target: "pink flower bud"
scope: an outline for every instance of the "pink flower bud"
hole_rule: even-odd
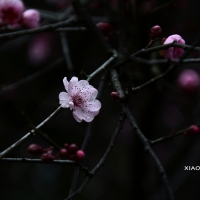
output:
[[[178,58],[184,53],[184,49],[183,49],[179,47],[170,47],[169,49],[165,50],[163,50],[163,56],[167,59],[174,59]],[[181,36],[176,34],[174,35],[172,35],[167,38],[164,43],[165,44],[174,43],[172,42],[177,42],[181,44],[185,44],[185,42]]]
[[[69,148],[69,144],[67,143],[65,143],[64,146],[65,149],[68,149]]]
[[[186,94],[190,95],[194,94],[199,90],[200,86],[200,79],[199,75],[196,71],[189,69],[183,71],[182,72],[179,76],[177,80],[178,88],[179,86],[180,90]]]
[[[32,64],[37,66],[42,64],[48,59],[52,52],[52,45],[53,47],[52,40],[53,42],[51,35],[47,33],[41,33],[43,34],[36,35],[33,39],[29,44],[28,51],[28,56],[31,63]]]
[[[75,154],[77,152],[78,148],[76,144],[71,144],[68,148],[69,153],[71,154]]]
[[[154,40],[159,37],[162,32],[162,30],[160,26],[158,25],[156,25],[152,27],[150,31],[150,37],[153,41]]]
[[[106,36],[114,32],[114,27],[107,23],[101,22],[100,21],[97,25],[97,26],[102,32],[105,36]]]
[[[36,144],[31,144],[28,148],[27,150],[30,154],[34,155],[38,155],[42,153],[43,152],[43,148],[40,146]]]
[[[21,22],[25,27],[30,28],[35,28],[39,26],[40,18],[40,14],[37,10],[33,9],[29,9],[24,12],[23,13],[21,18]]]
[[[114,100],[119,101],[120,99],[118,92],[112,92],[111,94],[111,98]]]
[[[199,134],[199,127],[197,125],[193,125],[191,126],[190,126],[186,132],[184,134],[187,136],[193,136]]]
[[[44,153],[41,158],[42,162],[47,163],[52,162],[54,160],[54,156],[53,155],[48,153]]]
[[[80,150],[78,150],[75,155],[74,160],[78,162],[83,160],[85,158],[85,154],[84,151]]]
[[[65,157],[69,154],[68,153],[67,149],[63,148],[60,150],[60,155],[61,157]]]
[[[24,10],[24,5],[22,1],[20,0],[0,0],[0,17],[1,19],[4,23],[12,25],[13,24],[18,23],[19,20],[21,15]]]

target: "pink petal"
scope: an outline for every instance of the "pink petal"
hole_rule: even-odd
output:
[[[74,111],[73,110],[73,115],[77,121],[78,118],[79,122],[81,121],[79,120],[83,120],[87,122],[91,122],[94,118],[94,115],[90,114],[92,113],[87,113],[85,110],[80,108],[81,107],[76,107]]]
[[[71,100],[69,103],[70,110],[72,110],[74,108],[74,104]]]
[[[78,78],[76,77],[71,77],[73,78],[69,81],[68,90],[69,94],[72,96],[74,96],[78,91],[78,89],[77,89],[79,85],[78,80]]]
[[[92,86],[88,85],[90,86],[87,86],[82,92],[81,90],[81,94],[80,94],[82,98],[88,101],[92,101],[96,99],[98,93],[97,89],[96,89]]]
[[[89,85],[89,82],[85,80],[81,80],[79,81],[80,89],[83,89],[85,86]]]
[[[98,100],[94,100],[96,101],[88,102],[87,103],[87,108],[85,104],[84,109],[95,116],[98,114],[101,107],[101,102]]]
[[[63,79],[63,83],[67,92],[68,92],[68,87],[69,83],[66,77]]]
[[[59,102],[63,108],[68,108],[69,106],[69,102],[72,101],[71,97],[68,93],[64,92],[61,92],[59,95],[59,99],[60,101]]]

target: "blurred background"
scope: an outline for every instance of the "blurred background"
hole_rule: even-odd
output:
[[[38,124],[51,114],[59,105],[58,94],[65,90],[62,81],[64,77],[69,77],[69,71],[63,59],[63,55],[60,32],[50,31],[0,41],[0,66],[1,70],[0,77],[0,151],[4,150],[23,136],[30,130],[30,123],[25,116],[29,118],[34,125]],[[117,0],[89,0],[83,2],[86,8],[91,15],[95,23],[106,22],[113,26],[114,30],[106,39],[112,48],[129,55],[145,47],[150,41],[149,34],[150,28],[155,25],[160,25],[163,30],[161,36],[154,45],[162,45],[162,38],[174,34],[180,34],[189,46],[199,37],[200,1],[177,0],[172,2],[161,0],[143,0],[139,1],[129,0],[124,1],[126,10],[125,19],[123,26],[124,35],[123,46],[119,40],[120,30],[119,4]],[[86,187],[81,195],[73,198],[90,200],[113,199],[117,200],[142,199],[149,200],[166,199],[166,195],[161,182],[159,174],[153,161],[145,152],[142,144],[132,130],[129,122],[125,121],[123,128],[111,153],[106,163]],[[199,84],[200,63],[180,65],[164,78],[140,91],[132,95],[129,105],[131,111],[143,133],[148,139],[152,140],[182,129],[194,124],[199,124],[200,111],[199,98],[199,86],[191,93],[181,87],[179,81],[182,74],[187,73],[186,69],[191,69]],[[1,186],[0,199],[5,200],[17,199],[24,200],[34,200],[38,199],[51,200],[58,200],[67,198],[75,168],[72,166],[48,164],[16,163],[0,162],[0,168]],[[200,148],[200,136],[186,137],[182,135],[166,142],[154,145],[153,149],[165,168],[175,195],[176,199],[186,200],[191,199],[199,199],[200,192],[198,187],[200,183],[200,175],[198,171],[185,171],[183,166],[200,166],[199,152]],[[102,107],[100,113],[94,120],[91,139],[86,149],[86,157],[82,164],[91,169],[98,163],[105,151],[116,128],[121,111],[120,104],[109,97],[113,89],[110,84],[110,78],[108,74],[102,98]],[[85,79],[80,73],[81,69],[87,74],[91,73],[106,61],[108,57],[99,43],[89,31],[69,31],[64,33],[67,39],[75,76]],[[62,147],[65,143],[76,143],[80,148],[87,128],[87,122],[77,123],[69,109],[64,109],[49,123],[41,129]],[[119,77],[124,89],[131,85],[138,86],[166,70],[170,64],[150,66],[131,62],[118,69]],[[37,8],[41,13],[41,25],[55,23],[57,17],[67,9],[69,13],[64,20],[75,14],[69,0],[47,0],[39,1],[23,0],[26,8]],[[51,146],[42,138],[36,134],[8,154],[7,158],[41,158],[30,154],[26,151],[29,145],[35,143],[47,148]],[[30,81],[5,91],[4,88],[39,71],[39,76]],[[163,59],[159,52],[141,55],[147,59]],[[92,85],[97,89],[102,73],[90,81]],[[188,56],[195,59],[200,57],[199,52],[193,52]],[[13,31],[6,28],[0,28],[1,34]],[[85,178],[82,171],[78,183],[78,187]],[[61,58],[60,64],[50,65]],[[72,26],[85,26],[81,22]]]

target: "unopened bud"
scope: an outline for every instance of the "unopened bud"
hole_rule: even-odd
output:
[[[28,148],[27,150],[30,154],[34,155],[38,155],[42,153],[43,152],[43,148],[40,146],[36,144],[31,144]]]
[[[60,155],[61,157],[65,157],[69,154],[68,153],[67,149],[63,148],[60,150]]]
[[[180,90],[186,94],[191,95],[195,93],[199,90],[200,86],[200,79],[199,75],[196,71],[189,69],[185,70],[179,75],[179,76],[177,80],[177,83]]]
[[[100,23],[96,24],[98,28],[102,31],[102,33],[106,36],[114,32],[114,27],[107,23],[102,22],[98,22]]]
[[[114,100],[119,101],[120,100],[119,93],[117,92],[112,92],[111,94],[111,98]]]
[[[77,152],[78,148],[76,144],[71,144],[68,148],[69,154],[75,154]]]
[[[65,149],[68,149],[69,148],[69,144],[67,143],[65,143],[64,146]]]
[[[76,162],[77,161],[78,162],[83,160],[85,158],[85,154],[84,151],[80,150],[79,149],[76,153],[74,158]]]
[[[190,126],[186,132],[184,134],[187,136],[193,136],[199,134],[199,127],[197,125],[193,125],[191,126]]]
[[[48,153],[44,153],[41,158],[42,162],[47,163],[52,162],[54,160],[54,156],[53,155]]]
[[[159,37],[162,32],[162,30],[160,26],[158,25],[156,25],[152,27],[150,31],[150,39],[154,40]]]

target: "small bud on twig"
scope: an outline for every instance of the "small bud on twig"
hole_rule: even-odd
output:
[[[153,40],[154,40],[159,37],[162,32],[162,30],[160,26],[158,25],[156,25],[152,27],[150,31],[150,39]]]
[[[185,133],[184,132],[185,136],[193,136],[199,134],[199,127],[196,125],[192,125],[192,127],[191,125]]]
[[[42,153],[43,152],[43,148],[40,146],[36,144],[31,144],[28,148],[27,150],[30,154],[34,155],[38,155]]]
[[[111,98],[116,101],[119,101],[120,100],[119,93],[117,92],[112,92],[111,94]]]

